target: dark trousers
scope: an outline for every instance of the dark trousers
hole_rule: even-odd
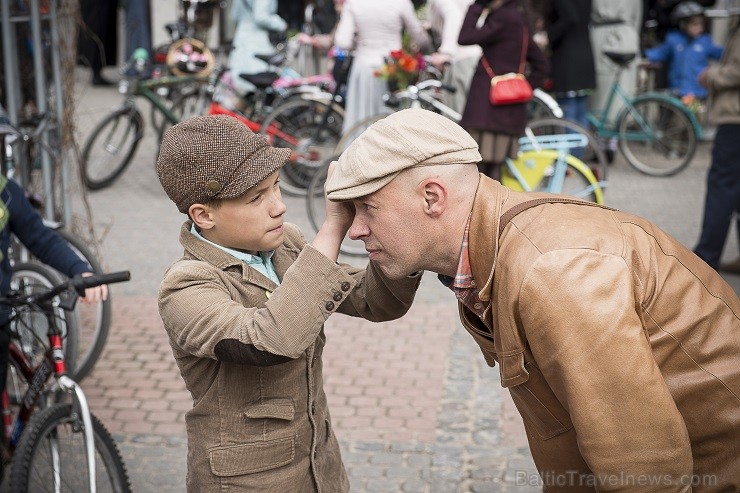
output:
[[[717,269],[726,240],[733,216],[740,211],[740,124],[720,124],[717,129],[712,151],[712,162],[707,178],[707,188],[701,236],[694,252],[713,268]]]

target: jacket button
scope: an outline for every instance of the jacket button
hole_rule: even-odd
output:
[[[332,311],[335,307],[334,303],[332,301],[328,301],[325,303],[325,307],[327,311]]]
[[[333,295],[333,300],[337,302],[341,301],[343,297],[343,295],[339,292],[335,292]]]
[[[342,291],[347,292],[350,288],[350,283],[346,281],[344,282],[342,282],[341,287],[340,285]]]

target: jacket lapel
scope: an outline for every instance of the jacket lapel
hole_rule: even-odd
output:
[[[186,221],[181,228],[180,241],[185,249],[186,254],[196,259],[207,261],[221,270],[226,270],[232,267],[238,267],[241,271],[243,281],[260,287],[270,292],[277,288],[277,285],[258,271],[235,257],[196,238],[190,231],[192,221]],[[281,245],[273,256],[273,263],[280,279],[282,279],[290,263],[293,250]]]

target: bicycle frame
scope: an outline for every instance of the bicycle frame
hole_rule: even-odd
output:
[[[207,84],[209,81],[208,77],[194,75],[192,76],[169,76],[153,79],[133,79],[133,88],[130,89],[126,88],[127,100],[126,104],[135,105],[135,97],[142,97],[149,101],[158,111],[162,113],[169,122],[173,124],[179,123],[179,119],[167,106],[163,99],[156,93],[156,89],[163,87],[167,87],[191,83],[196,83]]]
[[[44,393],[44,387],[52,376],[56,379],[56,384],[60,390],[73,395],[74,405],[84,424],[85,449],[88,468],[88,479],[91,493],[96,493],[95,478],[96,474],[94,434],[89,406],[81,387],[73,380],[67,376],[67,370],[62,343],[62,333],[56,324],[53,313],[54,307],[52,301],[40,302],[41,311],[45,314],[49,329],[47,333],[50,345],[45,357],[37,367],[32,367],[21,349],[12,341],[9,345],[9,358],[29,385],[20,403],[20,407],[14,421],[10,411],[10,401],[7,388],[3,390],[0,400],[3,414],[5,453],[13,453],[22,433],[40,399]],[[56,466],[59,462],[59,453],[52,442],[51,448],[52,460]],[[55,486],[62,480],[55,475]]]

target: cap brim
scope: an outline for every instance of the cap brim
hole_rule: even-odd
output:
[[[334,201],[338,201],[354,199],[368,195],[375,192],[391,182],[394,178],[400,174],[400,170],[371,181],[366,182],[361,184],[344,188],[340,188],[326,192],[328,199]],[[341,187],[341,183],[337,186]]]
[[[286,163],[292,154],[292,150],[287,148],[277,148],[270,146],[265,146],[249,156],[234,172],[235,175],[246,175],[250,179],[241,179],[231,180],[232,186],[220,193],[218,198],[234,198],[242,195],[272,174],[281,169]],[[253,163],[257,160],[269,163],[269,166],[263,166],[257,175],[253,174],[253,171],[244,169],[247,163]]]

